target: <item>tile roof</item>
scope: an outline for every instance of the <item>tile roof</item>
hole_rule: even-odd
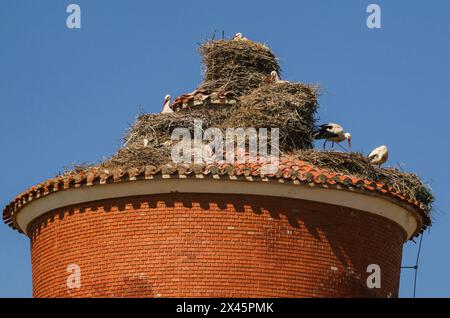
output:
[[[339,173],[326,169],[316,167],[307,162],[287,156],[280,158],[279,168],[273,173],[265,173],[261,168],[263,163],[251,163],[246,159],[241,163],[180,164],[170,163],[158,167],[150,165],[124,170],[119,168],[110,171],[105,169],[93,168],[82,172],[55,177],[30,188],[19,195],[3,209],[3,221],[14,229],[20,230],[15,221],[17,213],[26,205],[33,201],[56,192],[79,187],[132,181],[146,179],[153,179],[158,176],[166,178],[181,176],[203,177],[208,176],[225,176],[231,178],[239,178],[249,181],[262,181],[277,180],[281,182],[290,182],[296,184],[302,183],[312,187],[317,186],[328,188],[341,189],[379,195],[410,207],[415,211],[414,216],[420,219],[418,223],[423,225],[414,235],[421,233],[431,223],[427,208],[420,202],[413,200],[390,185]]]
[[[213,92],[209,94],[204,91],[196,90],[190,93],[178,96],[170,106],[174,111],[179,111],[183,109],[186,109],[199,106],[206,106],[213,105],[216,107],[222,105],[232,105],[236,103],[237,99],[235,93],[231,91],[219,92]]]

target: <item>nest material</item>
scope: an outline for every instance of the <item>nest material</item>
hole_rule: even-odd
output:
[[[198,89],[210,93],[214,91],[222,92],[231,90],[239,96],[244,95],[257,88],[262,84],[269,74],[273,71],[280,73],[280,67],[274,54],[264,45],[247,40],[236,41],[224,40],[213,40],[203,44],[198,48],[201,54],[204,67],[204,82],[200,85]]]
[[[431,211],[434,200],[430,187],[422,182],[420,178],[414,174],[405,172],[395,168],[380,168],[373,165],[370,162],[363,154],[356,152],[342,152],[314,150],[298,150],[289,154],[284,154],[294,158],[307,162],[316,167],[330,170],[344,175],[353,176],[376,182],[381,182],[393,187],[401,193],[409,196],[412,200],[416,200],[424,205],[427,211]],[[120,149],[114,156],[98,165],[75,166],[71,171],[67,170],[63,175],[75,174],[84,171],[97,167],[103,169],[114,169],[119,168],[125,170],[132,168],[140,168],[147,165],[161,166],[171,162],[171,146],[167,144],[165,145],[157,145],[144,147],[141,143],[136,142]]]
[[[105,162],[101,164],[102,168],[107,168],[112,169],[118,167],[125,169],[142,166],[148,164],[157,165],[167,163],[171,158],[171,148],[173,144],[171,137],[172,133],[175,128],[187,128],[190,132],[193,139],[194,127],[194,120],[198,119],[202,121],[202,130],[212,127],[221,127],[229,111],[229,107],[212,108],[208,107],[201,107],[195,109],[187,110],[182,112],[163,114],[147,114],[139,116],[136,121],[130,128],[124,138],[124,146],[114,155]],[[144,139],[149,143],[144,148]]]
[[[149,145],[159,146],[170,140],[172,132],[175,128],[188,128],[192,135],[194,131],[194,119],[198,119],[202,121],[202,128],[206,129],[210,127],[220,127],[227,117],[230,107],[222,107],[219,108],[201,107],[180,112],[164,114],[147,114],[139,116],[136,122],[130,128],[124,138],[125,145],[128,145],[137,143],[141,144],[145,138],[149,141]]]
[[[422,182],[416,174],[408,173],[392,167],[386,168],[380,168],[371,164],[367,157],[360,153],[356,152],[341,152],[329,151],[307,150],[301,150],[293,153],[294,157],[300,160],[308,162],[317,167],[329,169],[335,172],[366,179],[387,184],[393,187],[400,192],[407,195],[412,199],[424,204],[428,211],[431,211],[434,199],[430,187]]]
[[[145,147],[141,144],[133,144],[122,148],[113,156],[104,162],[100,164],[100,168],[111,170],[118,168],[125,170],[135,167],[142,167],[149,164],[159,166],[171,161],[171,150],[170,146],[163,145],[159,146],[151,146]]]
[[[96,167],[96,165],[92,163],[84,162],[86,163],[75,163],[65,166],[64,166],[62,171],[58,171],[55,175],[56,177],[60,176],[64,177],[65,176],[75,175],[92,169]]]
[[[225,137],[225,128],[279,128],[280,134],[280,153],[296,149],[308,149],[312,147],[312,132],[314,124],[314,117],[317,106],[317,99],[314,88],[302,84],[278,83],[262,86],[248,95],[243,97],[234,107],[201,107],[170,114],[153,114],[141,115],[130,128],[124,138],[124,145],[117,153],[101,165],[105,168],[119,167],[126,168],[148,164],[161,164],[170,160],[170,148],[173,144],[171,140],[172,131],[176,128],[187,128],[193,136],[194,124],[194,119],[200,119],[204,130],[211,127],[219,128]],[[144,138],[149,143],[144,148]]]
[[[233,108],[224,124],[224,127],[234,127],[275,128],[279,128],[279,136],[280,152],[286,152],[298,149],[312,149],[313,141],[312,133],[314,129],[315,121],[315,116],[317,109],[317,99],[315,87],[297,83],[275,83],[261,86],[248,95],[242,97],[239,103]]]

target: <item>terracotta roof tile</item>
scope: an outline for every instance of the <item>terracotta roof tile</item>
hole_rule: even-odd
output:
[[[235,93],[231,91],[219,92],[213,92],[209,94],[207,92],[195,90],[191,93],[178,96],[170,106],[174,111],[179,111],[183,109],[188,109],[193,107],[213,105],[216,107],[222,105],[232,105],[237,102],[237,98]]]
[[[20,194],[3,209],[3,219],[5,223],[16,229],[15,217],[23,206],[43,196],[50,195],[51,193],[84,186],[93,186],[110,182],[116,183],[144,179],[151,179],[155,176],[160,175],[170,176],[176,174],[180,176],[197,175],[215,175],[240,176],[249,180],[259,180],[252,177],[277,179],[281,181],[285,180],[296,183],[305,183],[311,186],[333,187],[337,189],[355,189],[359,191],[372,192],[391,197],[409,205],[417,211],[422,220],[423,227],[420,232],[430,223],[428,212],[423,204],[411,199],[407,194],[401,193],[395,188],[383,183],[345,175],[328,170],[316,167],[308,163],[288,157],[283,157],[280,162],[279,169],[274,173],[265,173],[261,170],[262,165],[258,163],[252,163],[247,160],[243,163],[232,164],[224,162],[219,163],[215,162],[204,165],[200,164],[177,164],[171,163],[157,167],[152,165],[136,168],[132,168],[127,171],[116,169],[112,171],[106,170],[92,169],[88,171],[51,179],[41,183]]]

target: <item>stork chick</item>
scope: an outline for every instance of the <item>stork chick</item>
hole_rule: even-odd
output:
[[[368,158],[372,164],[380,166],[388,160],[388,150],[387,146],[383,145],[382,146],[375,148],[368,156]]]
[[[344,133],[343,127],[337,124],[333,123],[327,123],[329,124],[324,124],[319,127],[319,129],[313,132],[313,136],[315,140],[325,139],[323,146],[324,150],[327,142],[332,142],[332,148],[334,147],[334,143],[338,144],[343,141],[347,139],[349,148],[351,148],[351,134],[347,132]]]
[[[161,113],[171,113],[175,112],[170,108],[170,101],[171,97],[170,95],[166,95],[165,98],[163,105],[163,109]]]

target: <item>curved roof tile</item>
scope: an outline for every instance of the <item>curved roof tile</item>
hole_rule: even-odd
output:
[[[390,197],[413,208],[418,214],[422,220],[423,227],[417,231],[416,235],[422,232],[431,222],[428,212],[425,206],[417,201],[412,199],[406,194],[400,192],[390,185],[343,174],[326,169],[316,167],[309,163],[286,156],[281,158],[277,171],[268,173],[262,170],[263,165],[246,161],[238,163],[217,162],[205,164],[181,164],[169,163],[158,167],[151,165],[125,170],[118,168],[111,171],[95,167],[86,171],[62,176],[47,180],[32,187],[20,194],[3,209],[3,219],[6,224],[20,231],[15,221],[17,213],[26,205],[40,197],[49,195],[55,192],[62,191],[72,188],[78,188],[84,186],[94,186],[109,183],[130,182],[141,179],[152,179],[158,175],[174,176],[172,175],[187,176],[192,174],[199,175],[220,175],[252,177],[260,177],[260,181],[270,178],[279,180],[283,179],[300,182],[311,186],[334,187],[340,189],[356,190]]]

